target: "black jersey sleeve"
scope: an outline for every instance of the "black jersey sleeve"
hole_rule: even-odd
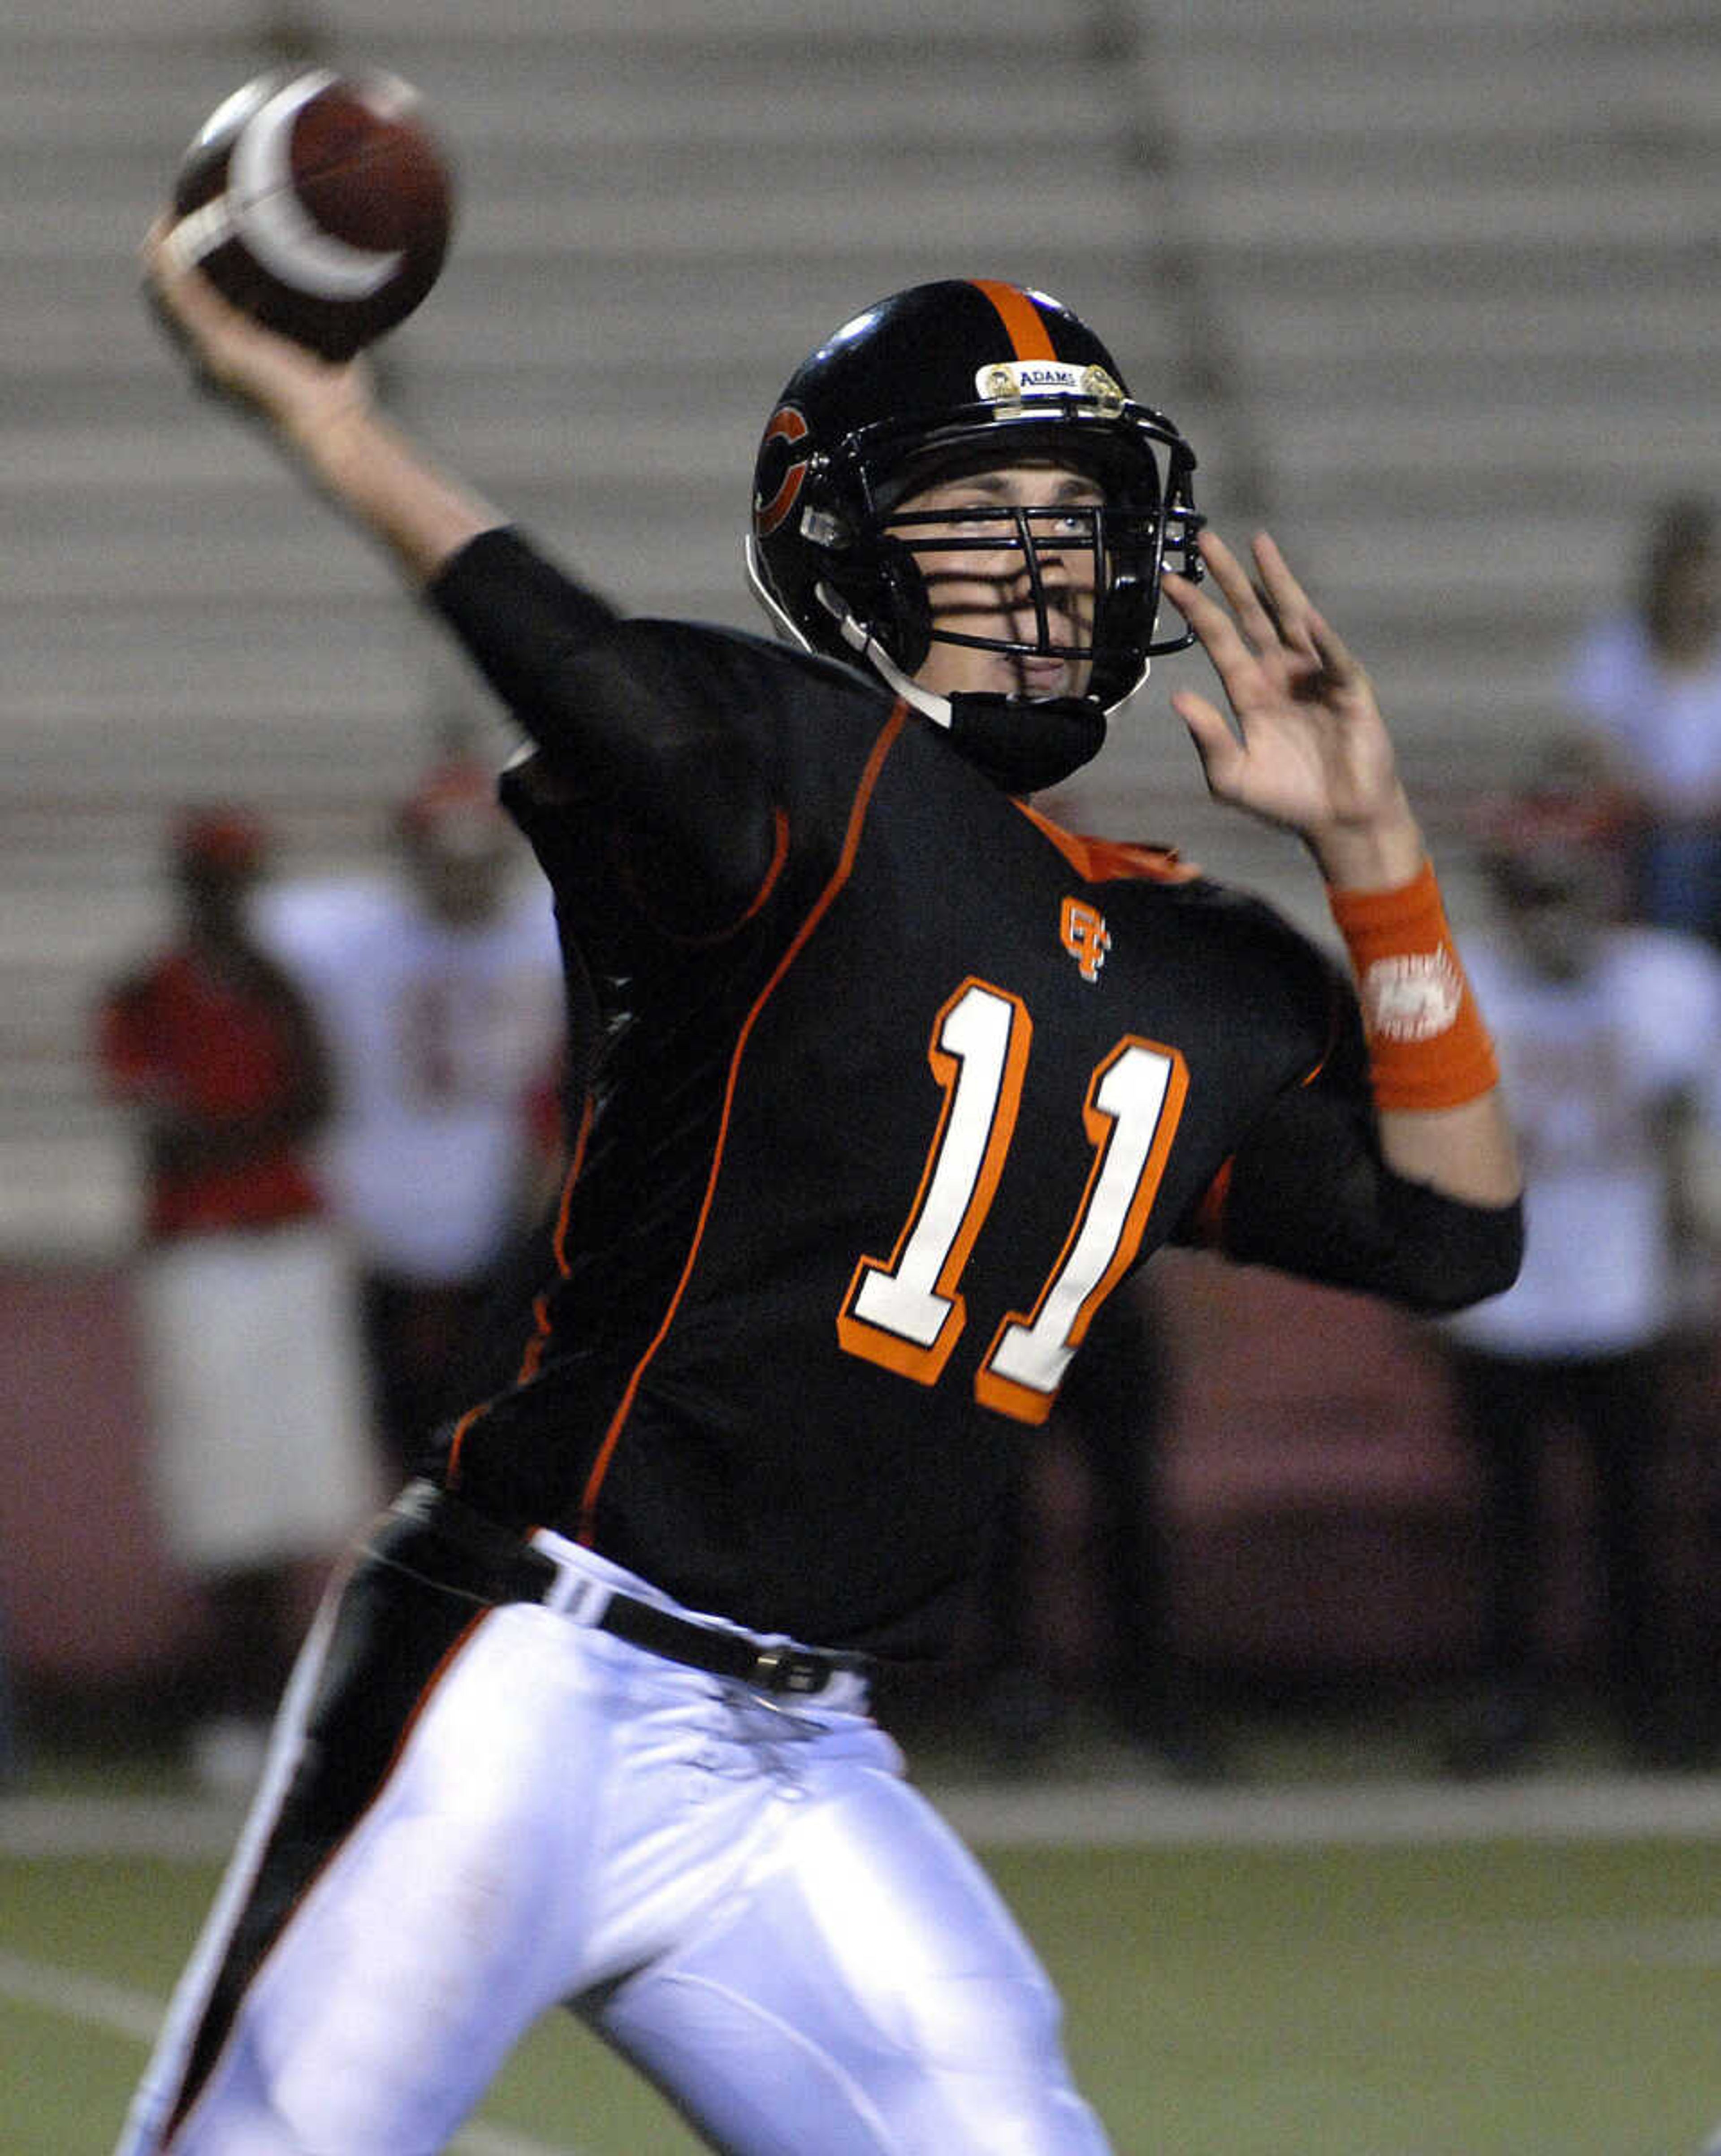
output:
[[[1369,1291],[1424,1313],[1452,1312],[1505,1291],[1516,1277],[1523,1251],[1522,1204],[1488,1207],[1466,1203],[1394,1173],[1381,1155],[1359,1015],[1347,998],[1338,1040],[1317,1077],[1282,1095],[1248,1134],[1227,1164],[1216,1220],[1217,1246],[1234,1260],[1264,1264],[1324,1284]],[[1215,1240],[1211,1212],[1206,1240]]]
[[[433,582],[428,596],[490,685],[542,753],[566,803],[586,804],[627,832],[636,888],[653,896],[674,926],[694,932],[739,918],[754,901],[771,870],[778,832],[770,784],[750,741],[700,689],[662,624],[633,624],[540,554],[517,532],[505,527],[482,534],[458,552]]]

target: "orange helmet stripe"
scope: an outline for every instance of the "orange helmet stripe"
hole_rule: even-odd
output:
[[[1058,357],[1043,320],[1021,288],[999,280],[974,280],[975,287],[992,303],[1011,338],[1017,359],[1053,361]]]

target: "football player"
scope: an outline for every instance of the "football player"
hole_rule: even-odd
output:
[[[555,890],[590,1065],[519,1378],[428,1436],[422,1473],[370,1535],[308,1644],[282,1711],[271,1771],[135,2107],[125,2150],[415,2152],[442,2146],[535,2017],[565,2002],[734,2156],[1071,2156],[1108,2145],[1066,2068],[1055,1999],[1026,1940],[868,1712],[876,1661],[938,1656],[995,1503],[1105,1297],[1161,1243],[1186,1240],[1437,1309],[1503,1289],[1518,1264],[1517,1172],[1493,1065],[1368,679],[1265,537],[1245,565],[1200,526],[1189,447],[1070,311],[1016,285],[950,280],[899,294],[858,316],[795,372],[766,426],[753,490],[751,573],[785,641],[622,615],[436,465],[376,408],[364,367],[322,364],[241,321],[156,234],[146,253],[152,294],[199,371],[391,556],[486,676],[532,745],[501,783]],[[1326,883],[1361,987],[1273,913],[1152,852],[1061,829],[1027,798],[1091,757],[1155,651],[1202,642],[1232,711],[1193,691],[1174,699],[1219,798],[1300,833]]]

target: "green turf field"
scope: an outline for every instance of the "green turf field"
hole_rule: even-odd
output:
[[[1063,1988],[1076,2068],[1123,2156],[1150,2151],[1203,2156],[1694,2156],[1721,2113],[1721,1842],[1702,1832],[1633,1833],[1628,1815],[1596,1833],[1560,1828],[1483,1837],[1440,1815],[1352,1842],[1302,1833],[1296,1846],[1273,1845],[1271,1793],[1256,1794],[1247,1832],[1217,1845],[1149,1834],[1143,1846],[1036,1845],[1032,1819],[982,1852]],[[216,1875],[208,1857],[20,1852],[1,1806],[0,1978],[4,2156],[78,2156],[109,2150],[157,2010],[198,1922]],[[570,2022],[535,2031],[458,2147],[476,2156],[682,2156],[694,2139]],[[1035,1818],[1060,1817],[1056,1794],[1040,1793]],[[1329,1830],[1344,1834],[1343,1795],[1334,1794]],[[1074,1839],[1107,1830],[1082,1822],[1072,1800]]]

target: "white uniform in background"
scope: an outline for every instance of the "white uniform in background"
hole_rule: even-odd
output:
[[[1491,1354],[1537,1357],[1617,1353],[1661,1339],[1678,1322],[1688,1288],[1669,1231],[1667,1159],[1660,1105],[1680,1091],[1721,1108],[1721,963],[1703,943],[1673,932],[1624,926],[1606,932],[1595,966],[1573,981],[1553,981],[1506,948],[1478,939],[1467,945],[1467,962],[1479,1001],[1488,1011],[1510,1089],[1526,1177],[1526,1254],[1518,1281],[1506,1294],[1476,1306],[1449,1322],[1462,1344]]]
[[[364,1265],[399,1279],[440,1283],[464,1279],[490,1265],[509,1231],[532,1152],[526,1103],[553,1066],[562,1024],[560,962],[548,891],[535,880],[513,893],[491,920],[459,927],[433,919],[403,885],[380,878],[284,887],[271,895],[260,927],[310,994],[334,1062],[337,1108],[318,1156],[325,1189]]]

